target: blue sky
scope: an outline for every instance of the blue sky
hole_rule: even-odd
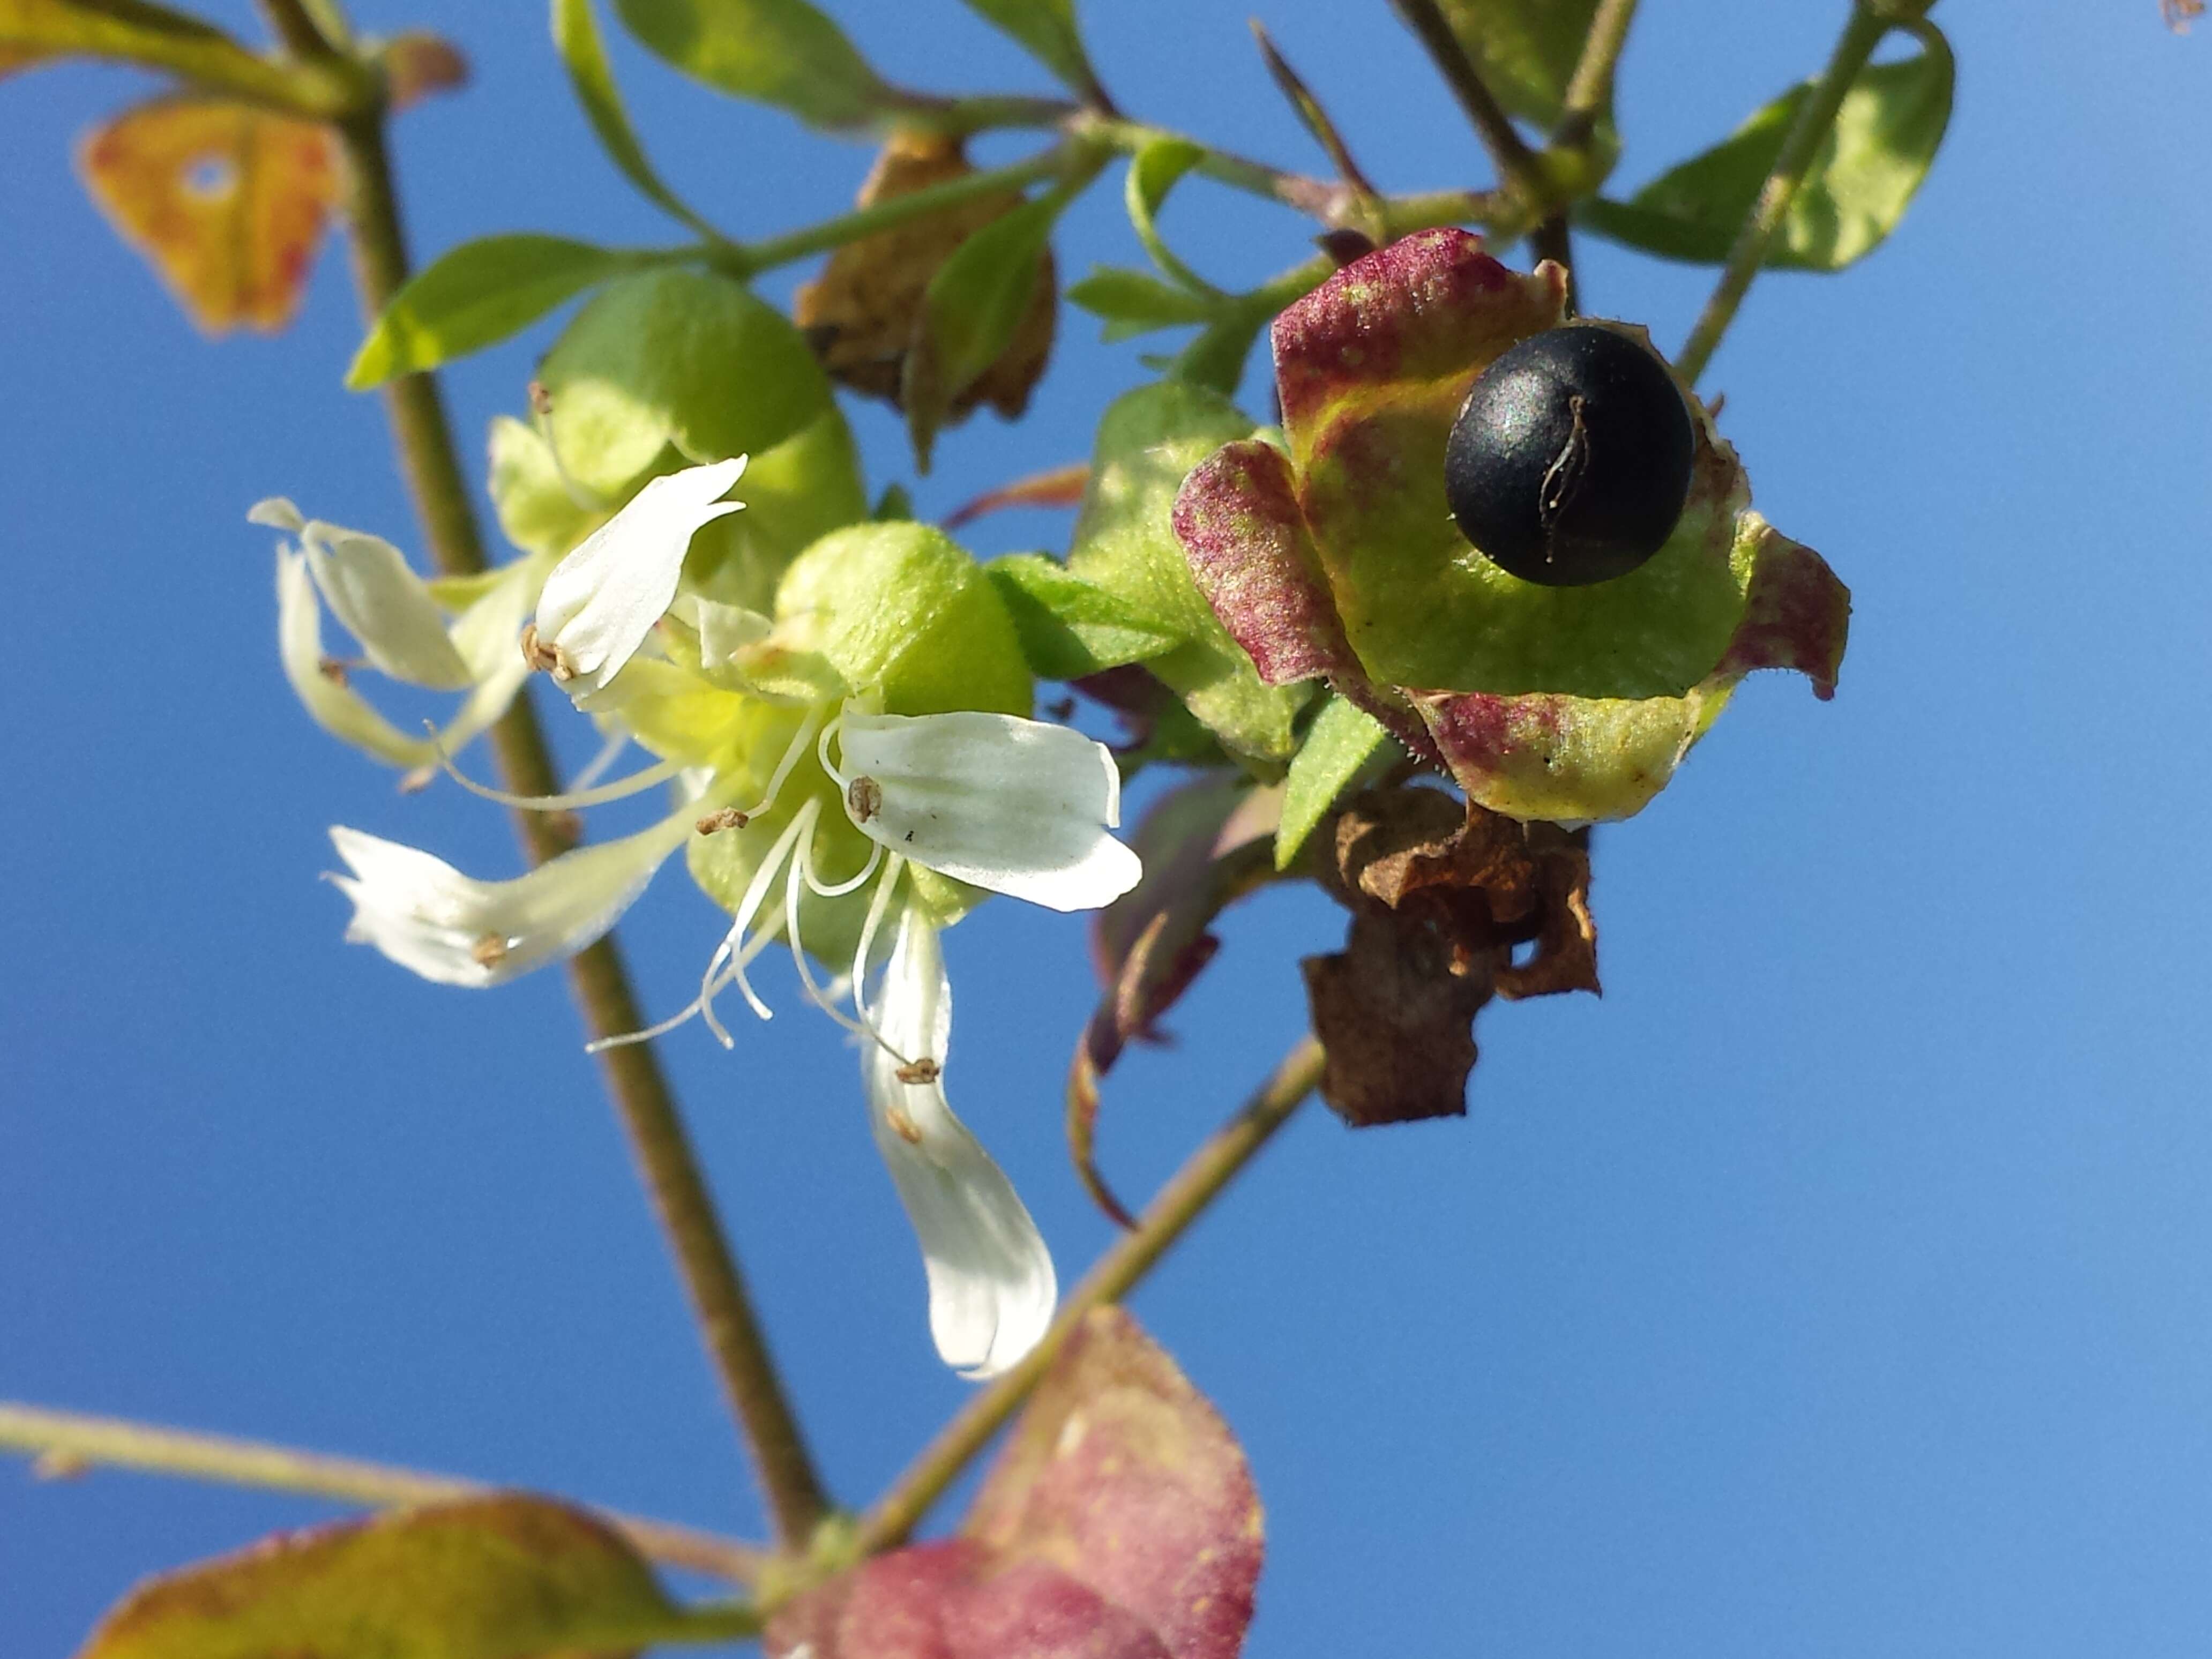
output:
[[[1962,64],[1951,143],[1896,240],[1844,276],[1763,279],[1711,372],[1764,513],[1825,554],[1856,590],[1854,644],[1832,705],[1780,678],[1753,684],[1662,800],[1598,842],[1606,994],[1490,1010],[1468,1120],[1353,1135],[1317,1109],[1298,1121],[1134,1304],[1245,1439],[1270,1518],[1255,1654],[2049,1655],[2197,1653],[2212,1616],[2212,1043],[2207,1043],[2208,417],[2212,417],[2208,40],[2170,37],[2149,0],[2092,8],[1939,6]],[[340,939],[324,828],[337,820],[428,843],[475,871],[514,867],[501,815],[445,787],[411,799],[307,725],[276,673],[268,538],[241,515],[270,492],[416,547],[375,406],[337,386],[359,332],[343,259],[326,256],[290,334],[205,344],[82,198],[67,163],[75,135],[140,89],[125,73],[70,67],[0,84],[0,481],[6,484],[10,809],[0,819],[0,1395],[319,1445],[757,1533],[760,1511],[556,976],[477,995],[425,985]],[[784,1015],[726,1054],[694,1030],[665,1050],[832,1485],[865,1502],[964,1395],[929,1351],[915,1253],[863,1127],[851,1055],[778,984]],[[398,158],[418,251],[523,228],[641,244],[671,234],[602,161],[568,97],[534,3],[359,8],[371,27],[437,23],[476,61],[476,84],[404,118]],[[960,999],[953,1098],[1017,1178],[1069,1278],[1109,1237],[1066,1164],[1058,1087],[1091,992],[1076,927],[1011,904],[989,906],[946,940]],[[0,1650],[62,1656],[136,1576],[334,1512],[319,1504],[108,1474],[46,1486],[0,1465]],[[1303,1023],[1297,960],[1340,935],[1326,904],[1285,892],[1237,913],[1167,1053],[1137,1054],[1111,1082],[1103,1137],[1116,1182],[1141,1193],[1267,1067]],[[1621,72],[1626,184],[1694,151],[1825,56],[1842,7],[1648,6]],[[867,155],[711,96],[626,48],[617,62],[653,152],[685,194],[741,235],[815,219],[849,196]],[[1251,52],[1242,5],[1117,0],[1089,8],[1102,72],[1131,112],[1303,168],[1321,166]],[[1451,105],[1382,7],[1282,0],[1262,14],[1386,188],[1477,182],[1484,165]],[[1081,456],[1098,408],[1146,371],[1073,313],[1030,421],[963,428],[915,495],[926,515],[1016,473]],[[953,0],[832,7],[878,61],[921,85],[1038,87],[1039,75]],[[1301,257],[1307,228],[1278,210],[1191,186],[1165,224],[1202,271],[1243,284]],[[650,1006],[679,1006],[719,926],[672,871],[623,930]],[[1585,303],[1680,342],[1710,277],[1584,242]],[[466,443],[520,399],[544,329],[451,375]],[[1110,188],[1076,210],[1057,244],[1063,271],[1136,256]],[[979,525],[978,551],[1056,544],[1065,519],[1032,513]],[[860,412],[872,487],[908,473],[892,419]]]

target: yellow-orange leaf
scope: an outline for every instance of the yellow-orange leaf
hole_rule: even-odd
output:
[[[202,330],[220,334],[243,325],[273,332],[293,316],[329,216],[338,198],[341,175],[337,149],[325,127],[204,97],[173,96],[137,105],[88,137],[80,149],[80,164],[89,191],[123,237],[146,254]]]

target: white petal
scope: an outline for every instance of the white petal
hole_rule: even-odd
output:
[[[873,780],[881,799],[865,819],[848,796],[848,811],[860,829],[890,850],[955,878],[1062,911],[1100,908],[1131,889],[1142,873],[1139,856],[1106,832],[1119,818],[1119,777],[1110,750],[1067,727],[996,713],[965,712],[914,717],[847,714],[838,729],[844,776]]]
[[[371,944],[386,957],[430,981],[472,988],[497,984],[585,947],[601,937],[647,884],[655,871],[690,832],[690,813],[679,813],[635,836],[564,854],[516,879],[488,882],[471,878],[426,852],[337,825],[330,833],[351,874],[330,878],[355,904],[348,940]]]
[[[305,520],[298,507],[287,497],[269,497],[257,502],[247,513],[248,522],[278,529],[297,536],[304,527]]]
[[[447,753],[453,755],[504,714],[532,671],[520,648],[519,637],[551,560],[538,555],[507,565],[498,581],[456,619],[451,631],[452,640],[468,665],[474,688],[452,721],[440,733]]]
[[[546,580],[535,618],[540,639],[557,648],[575,673],[568,688],[577,692],[599,690],[621,670],[674,600],[685,554],[696,532],[712,520],[739,509],[741,503],[718,501],[744,471],[744,456],[652,479],[613,517],[564,557]]]
[[[448,637],[444,613],[398,549],[380,538],[317,521],[308,521],[299,533],[316,583],[337,618],[356,637],[369,660],[391,677],[434,690],[462,690],[472,684],[468,666]]]
[[[325,673],[319,605],[304,555],[279,549],[276,570],[280,659],[287,679],[315,722],[336,737],[394,765],[410,769],[427,764],[435,757],[431,744],[421,737],[410,737],[394,727],[347,684]]]
[[[864,1044],[863,1078],[874,1135],[923,1249],[929,1286],[932,1333],[942,1358],[970,1377],[991,1376],[1013,1364],[1034,1346],[1051,1322],[1057,1294],[1054,1267],[1040,1233],[1007,1178],[947,1105],[940,1077],[927,1082],[902,1083],[897,1056],[869,1041]],[[951,1022],[951,994],[933,927],[910,906],[903,914],[879,1000],[880,1030],[885,1040],[910,1060],[945,1062]]]

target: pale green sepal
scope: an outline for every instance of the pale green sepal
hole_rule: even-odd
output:
[[[933,526],[894,521],[857,525],[834,532],[811,546],[787,572],[776,597],[777,637],[823,655],[856,691],[880,693],[882,712],[908,715],[981,709],[1028,715],[1034,693],[1018,634],[994,585],[966,551]]]
[[[535,428],[509,416],[498,416],[490,423],[489,490],[503,532],[512,544],[532,552],[558,556],[572,550],[610,516],[618,502],[594,503],[562,477],[550,446]]]
[[[1275,843],[1275,868],[1287,871],[1298,860],[1310,837],[1335,804],[1379,759],[1399,752],[1385,729],[1369,715],[1340,696],[1331,696],[1316,715],[1304,743],[1288,769]]]
[[[727,604],[764,612],[771,610],[777,585],[791,562],[810,544],[831,531],[868,519],[868,505],[852,434],[842,412],[833,403],[809,423],[774,447],[751,454],[744,478],[745,512],[709,524],[695,538],[686,578],[703,593]]]
[[[1195,588],[1170,520],[1175,497],[1188,471],[1221,445],[1252,435],[1255,425],[1222,395],[1184,380],[1166,380],[1135,389],[1109,405],[1098,428],[1091,479],[1072,538],[1068,568],[1074,574],[1122,599],[1185,641],[1146,664],[1230,749],[1264,761],[1286,761],[1294,750],[1293,719],[1310,696],[1310,686],[1267,687]]]
[[[762,454],[801,431],[832,404],[831,392],[816,357],[786,317],[733,280],[697,270],[670,269],[621,278],[611,283],[576,316],[544,361],[538,379],[550,402],[545,428],[570,483],[611,501],[626,493],[641,471],[663,466],[662,451],[670,444],[690,462]]]

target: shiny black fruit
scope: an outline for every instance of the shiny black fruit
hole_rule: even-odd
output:
[[[1549,586],[1582,586],[1608,580],[1637,569],[1664,544],[1680,519],[1688,491],[1695,441],[1689,410],[1668,370],[1647,347],[1605,326],[1576,323],[1533,336],[1505,351],[1477,379],[1453,426],[1445,455],[1444,489],[1461,532],[1486,556],[1516,577]]]

